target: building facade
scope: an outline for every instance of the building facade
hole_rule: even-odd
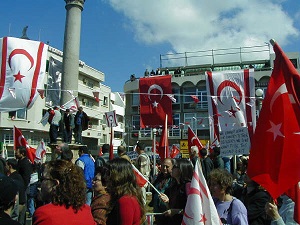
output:
[[[258,110],[269,81],[272,71],[275,54],[271,52],[269,44],[264,46],[260,46],[215,50],[203,51],[162,55],[160,57],[161,62],[160,67],[161,74],[170,74],[172,77],[171,81],[173,94],[176,99],[176,103],[172,102],[173,120],[173,126],[169,127],[168,131],[169,145],[176,144],[182,148],[187,145],[187,131],[189,125],[204,144],[210,139],[208,107],[208,94],[206,88],[206,71],[214,71],[239,70],[247,68],[254,68],[254,73],[256,90],[261,88],[262,92],[262,96],[257,96],[256,104]],[[139,140],[144,141],[151,148],[154,135],[151,128],[140,129],[139,99],[139,78],[131,76],[124,86],[124,91],[126,95],[126,108],[125,112],[126,124],[126,132],[130,136],[124,139],[128,146],[132,146]],[[295,68],[299,71],[299,53],[287,53]],[[157,139],[161,135],[162,127],[157,127]],[[199,98],[199,103],[195,103],[191,95],[195,95]]]
[[[49,137],[49,126],[48,122],[44,127],[41,121],[42,117],[49,107],[60,106],[60,100],[62,91],[67,91],[71,96],[74,90],[61,90],[62,62],[63,52],[50,46],[48,49],[46,75],[44,80],[45,94],[45,98],[38,97],[32,108],[19,110],[13,113],[4,112],[0,112],[0,142],[3,142],[8,151],[8,156],[12,158],[14,154],[13,149],[13,127],[15,126],[21,130],[29,145],[36,148],[42,138],[46,144],[50,142]],[[93,155],[98,155],[100,147],[105,143],[110,143],[110,130],[106,126],[105,112],[111,111],[117,109],[119,125],[117,131],[121,133],[124,131],[124,122],[123,122],[125,102],[120,100],[121,98],[119,93],[112,93],[111,88],[103,84],[105,80],[105,74],[87,65],[87,64],[79,60],[79,72],[78,76],[74,76],[74,79],[78,79],[78,103],[88,115],[90,119],[89,124],[89,128],[82,133],[83,139],[83,143],[87,145]],[[122,143],[123,135],[116,135],[117,139],[116,143]],[[50,155],[51,150],[47,149]]]

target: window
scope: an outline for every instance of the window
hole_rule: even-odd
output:
[[[174,96],[175,100],[176,98],[176,103],[172,103],[174,104],[176,104],[180,103],[180,89],[176,88],[172,88],[172,92]]]
[[[183,99],[184,103],[193,103],[194,101],[192,97],[191,96],[191,95],[195,95],[196,93],[196,88],[194,87],[185,87],[187,88],[183,88]]]
[[[139,99],[139,93],[132,93],[132,105],[135,106],[139,105],[140,100]]]
[[[290,60],[296,69],[298,68],[297,59],[290,59]]]
[[[140,126],[140,116],[138,115],[133,115],[132,118],[132,124],[133,130],[139,130]]]
[[[173,115],[173,125],[175,126],[179,126],[180,122],[180,114],[178,113],[174,114]]]
[[[103,103],[104,106],[107,106],[108,104],[108,97],[106,96],[104,96]]]
[[[24,109],[16,110],[18,111],[13,111],[9,112],[9,118],[14,119],[25,119],[23,120],[27,119],[27,111],[25,107]]]
[[[198,105],[197,103],[197,107],[203,109],[207,109],[208,107],[207,95],[207,91],[198,91],[198,88],[196,94],[199,100]]]

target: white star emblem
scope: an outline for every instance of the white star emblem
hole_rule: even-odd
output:
[[[158,104],[155,100],[152,104],[154,108],[157,108],[158,106]]]
[[[271,128],[268,130],[266,131],[269,132],[273,133],[274,137],[274,142],[275,140],[277,137],[277,136],[286,137],[281,133],[280,129],[282,125],[282,123],[276,125],[271,121],[270,120]]]

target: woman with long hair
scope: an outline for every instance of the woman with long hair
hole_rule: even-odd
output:
[[[85,195],[86,187],[85,181],[82,170],[71,162],[64,160],[55,160],[46,163],[41,180],[41,193],[43,201],[50,203],[40,207],[35,212],[33,216],[33,225],[83,225],[81,224],[90,225],[94,225],[96,224],[92,216],[90,207],[85,204],[86,199]]]
[[[91,205],[92,214],[94,218],[98,225],[106,225],[108,207],[109,207],[110,196],[107,192],[106,188],[107,184],[107,178],[108,170],[106,166],[101,166],[103,167],[97,167],[95,172],[95,176],[92,183],[93,183],[93,188],[94,196],[92,200]]]
[[[193,166],[192,162],[187,159],[177,159],[175,164],[173,166],[172,170],[171,175],[174,179],[170,187],[166,189],[165,194],[161,194],[161,197],[164,202],[168,203],[169,210],[165,211],[165,215],[170,217],[167,224],[180,225],[182,221],[183,217],[183,213],[186,203],[189,192],[191,180],[193,175]]]
[[[142,194],[141,190],[136,181],[136,178],[131,164],[128,160],[121,158],[116,158],[108,162],[109,175],[107,185],[107,189],[111,196],[110,207],[110,212],[109,212],[106,224],[109,225],[139,225],[143,223],[145,219],[145,212],[143,202]]]

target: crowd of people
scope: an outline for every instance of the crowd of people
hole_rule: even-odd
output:
[[[128,157],[125,146],[118,146],[118,157],[109,161],[109,144],[102,145],[103,156],[93,157],[86,146],[80,146],[78,152],[79,158],[75,159],[67,143],[58,144],[55,150],[57,159],[40,164],[31,164],[26,155],[26,147],[18,147],[15,152],[15,157],[6,161],[0,160],[3,165],[0,171],[0,225],[4,224],[9,225],[26,224],[26,217],[32,217],[32,225],[50,225],[63,224],[68,225],[85,224],[130,225],[147,224],[146,213],[156,214],[154,224],[161,225],[178,225],[182,222],[195,166],[194,164],[197,160],[201,166],[220,219],[223,224],[244,225],[271,225],[297,224],[293,219],[293,201],[285,195],[279,199],[280,204],[276,204],[270,197],[267,191],[247,176],[247,156],[238,157],[236,170],[232,171],[231,160],[220,156],[220,149],[216,147],[210,155],[206,149],[198,149],[195,145],[191,149],[190,159],[182,158],[166,158],[155,165],[144,151],[145,147],[144,143],[138,141],[136,149],[138,156],[134,161]],[[139,183],[134,167],[149,181],[145,184]],[[151,194],[151,202],[147,197],[146,193]],[[154,165],[157,170],[153,172]],[[151,212],[145,212],[151,208]]]
[[[71,143],[73,134],[75,140],[75,144],[83,144],[82,137],[82,133],[83,131],[88,129],[88,125],[89,119],[88,115],[84,112],[82,107],[79,107],[78,110],[74,116],[71,112],[70,109],[66,109],[63,115],[62,115],[58,106],[54,106],[53,108],[49,108],[48,111],[49,116],[48,117],[48,122],[50,125],[49,134],[50,140],[50,144],[56,144],[57,142],[57,138],[61,135],[65,143]]]

